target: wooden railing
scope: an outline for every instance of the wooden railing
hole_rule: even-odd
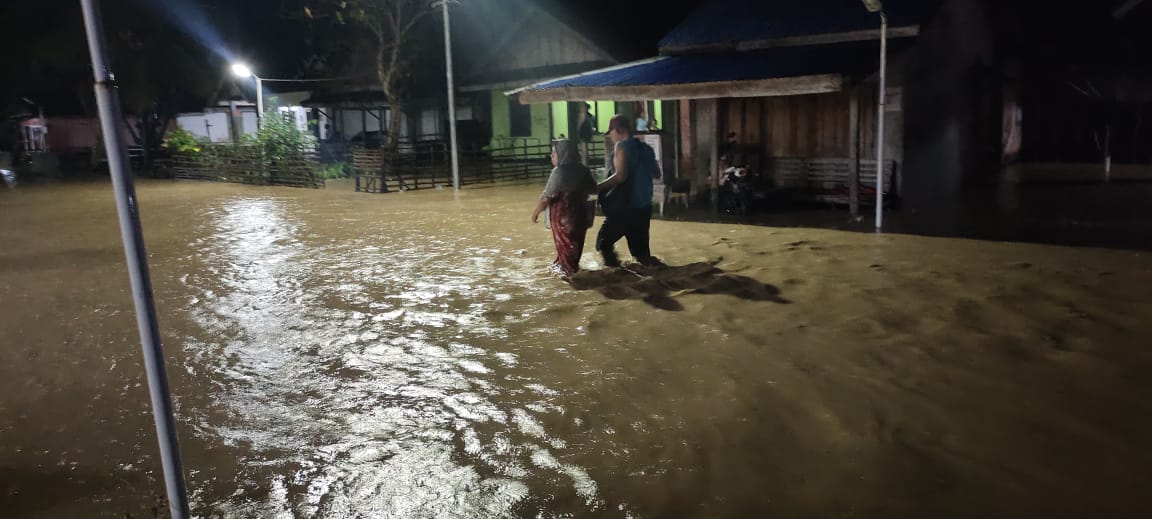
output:
[[[818,201],[839,204],[848,204],[850,200],[850,187],[851,161],[845,158],[774,158],[766,160],[763,173],[765,177],[772,180],[774,189],[792,191],[803,197]],[[875,189],[877,174],[877,165],[875,160],[860,160],[859,203],[867,205],[873,204],[875,200]],[[884,191],[886,196],[898,191],[895,183],[898,164],[894,161],[885,161]]]

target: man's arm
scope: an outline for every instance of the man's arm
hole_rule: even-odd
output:
[[[615,170],[615,174],[601,182],[598,186],[599,191],[608,190],[626,181],[629,172],[627,170],[627,158],[624,146],[616,146],[613,161]]]

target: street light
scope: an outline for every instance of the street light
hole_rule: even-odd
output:
[[[248,66],[242,63],[234,63],[231,67],[233,74],[241,78],[255,78],[256,84],[257,106],[257,114],[258,120],[263,118],[264,112],[262,90],[262,79],[254,74]]]
[[[876,208],[876,230],[882,229],[883,218],[884,178],[884,136],[885,126],[886,84],[887,24],[886,14],[883,9],[882,0],[861,0],[868,12],[879,13],[881,22],[880,38],[881,42],[880,57],[878,104],[877,123],[877,151],[876,155],[877,167],[877,174],[876,189],[877,193]]]

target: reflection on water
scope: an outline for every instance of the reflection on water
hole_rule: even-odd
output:
[[[187,277],[186,284],[198,293],[192,297],[192,310],[205,333],[186,344],[191,369],[208,369],[217,380],[216,411],[228,417],[218,425],[207,415],[201,430],[249,453],[243,467],[249,478],[229,499],[205,505],[228,516],[421,517],[492,517],[510,514],[531,495],[525,479],[558,475],[592,510],[602,505],[596,484],[582,467],[558,461],[566,442],[551,437],[535,416],[565,411],[545,398],[556,392],[522,377],[511,383],[501,378],[499,369],[517,364],[516,354],[493,352],[477,346],[506,338],[507,330],[485,317],[490,301],[507,300],[510,288],[530,293],[532,277],[493,268],[495,250],[472,248],[461,253],[451,241],[412,236],[375,247],[354,241],[317,243],[305,239],[310,230],[289,218],[288,202],[271,198],[235,198],[213,211],[199,248],[204,269]],[[534,394],[538,399],[521,407],[509,406],[505,393]],[[475,271],[489,274],[477,281]]]
[[[1152,263],[1141,253],[795,229],[654,221],[653,249],[671,269],[600,272],[591,254],[569,286],[546,271],[553,254],[548,232],[527,222],[537,187],[363,195],[337,183],[322,191],[200,183],[144,182],[140,197],[194,511],[200,517],[466,518],[513,517],[1137,517],[1152,479],[1146,440],[1152,436],[1148,336],[1152,336]],[[0,191],[0,515],[4,517],[149,517],[163,488],[110,189],[103,183],[24,184]]]

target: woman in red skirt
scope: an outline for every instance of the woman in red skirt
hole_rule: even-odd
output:
[[[587,230],[592,227],[595,211],[595,202],[588,202],[589,196],[597,193],[597,184],[589,169],[581,163],[577,143],[567,140],[553,141],[552,154],[553,170],[532,215],[533,224],[538,222],[539,216],[546,208],[549,212],[548,217],[558,255],[554,263],[567,277],[578,272]]]

